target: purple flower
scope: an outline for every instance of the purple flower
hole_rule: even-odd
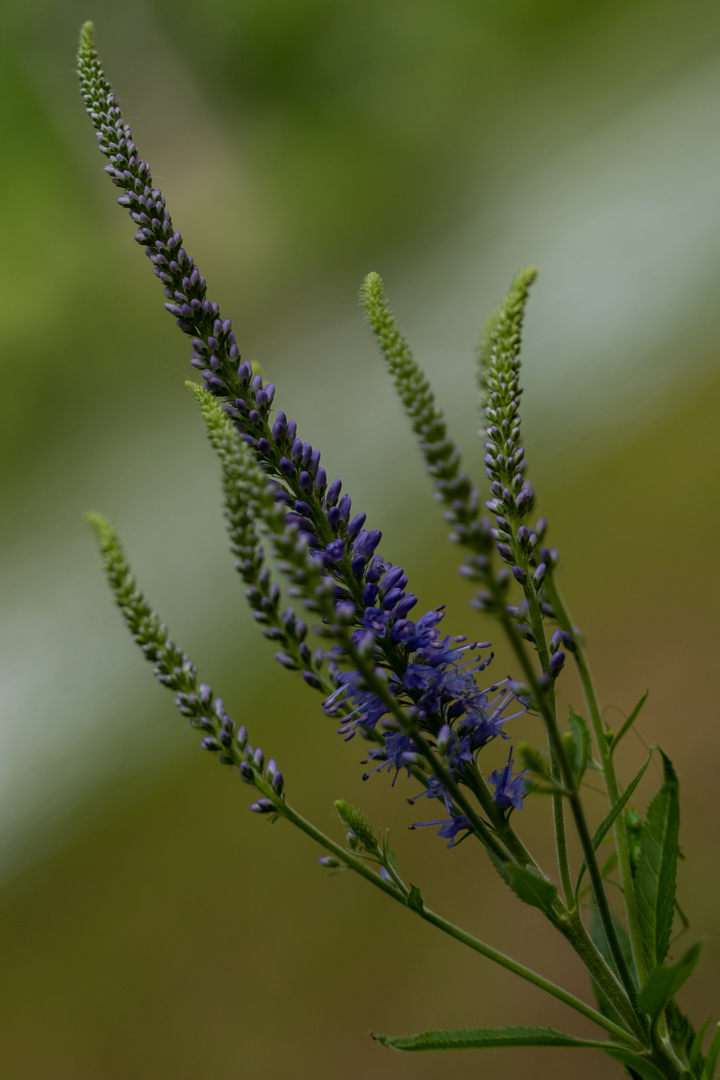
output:
[[[391,616],[390,612],[374,607],[368,607],[365,612],[362,619],[362,624],[364,628],[371,631],[377,637],[381,638],[385,637],[387,624]]]
[[[400,620],[393,628],[391,635],[394,640],[405,645],[412,650],[423,648],[436,641],[440,633],[435,629],[443,618],[445,613],[443,608],[437,608],[425,614],[416,622],[406,619]]]
[[[527,770],[522,770],[515,778],[512,773],[513,759],[511,750],[509,758],[502,770],[493,772],[488,780],[497,788],[493,796],[496,805],[503,811],[513,806],[519,810],[523,809],[522,799],[526,793],[527,785],[524,777]]]
[[[416,823],[411,826],[412,829],[423,827],[440,825],[441,826],[436,835],[450,841],[446,847],[451,848],[455,845],[455,839],[458,833],[462,831],[472,832],[472,827],[468,818],[464,815],[454,815],[447,819]]]
[[[343,559],[345,552],[345,545],[343,539],[336,539],[328,544],[326,548],[326,553],[331,561],[336,562]]]
[[[403,681],[406,687],[410,689],[416,688],[426,691],[437,685],[441,678],[441,676],[436,669],[428,665],[413,662],[409,664],[406,670]]]
[[[367,780],[372,772],[381,771],[386,768],[390,771],[394,768],[395,772],[392,783],[394,784],[401,769],[406,767],[408,778],[412,772],[412,766],[417,749],[410,736],[402,731],[395,731],[384,734],[385,743],[384,747],[372,749],[367,757],[380,763],[363,775],[363,780]]]
[[[338,733],[344,735],[346,742],[356,734],[358,726],[362,726],[369,730],[374,729],[381,718],[386,714],[387,710],[383,702],[368,691],[360,687],[361,675],[356,670],[341,674],[338,678],[338,687],[323,703],[323,708],[327,715],[332,715],[343,705],[352,705],[351,710],[344,715]]]

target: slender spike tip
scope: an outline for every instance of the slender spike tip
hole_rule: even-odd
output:
[[[370,272],[364,280],[360,292],[360,299],[407,416],[415,434],[428,471],[433,480],[437,497],[448,506],[445,517],[453,527],[451,539],[467,542],[484,551],[486,546],[479,522],[479,497],[469,477],[462,471],[460,451],[448,434],[446,422],[429,382],[415,358],[386,301],[382,279],[376,272]]]

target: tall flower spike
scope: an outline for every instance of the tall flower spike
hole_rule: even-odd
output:
[[[494,514],[520,521],[532,508],[533,494],[524,478],[524,450],[519,446],[520,428],[519,403],[522,392],[519,385],[521,330],[529,289],[538,274],[534,267],[527,267],[518,274],[507,297],[488,319],[479,348],[479,373],[483,407],[487,421],[485,465],[494,499],[487,504]]]
[[[249,746],[246,728],[239,726],[225,711],[222,699],[214,696],[211,687],[198,681],[196,669],[187,656],[168,636],[166,629],[137,586],[131,573],[118,537],[108,520],[97,513],[87,513],[86,519],[96,533],[107,578],[116,601],[133,636],[147,659],[154,663],[156,677],[161,684],[176,692],[175,704],[181,714],[188,718],[191,726],[205,733],[200,747],[217,754],[221,763],[237,767],[243,780],[256,788],[261,795],[250,809],[260,813],[283,813],[283,777],[272,759],[266,765],[262,751]]]
[[[443,413],[437,405],[428,381],[413,355],[385,299],[382,278],[376,273],[370,273],[365,279],[361,291],[361,299],[373,332],[389,370],[407,416],[410,420],[429,473],[433,478],[437,496],[449,507],[444,517],[454,526],[449,538],[468,544],[476,550],[486,552],[491,546],[491,539],[481,523],[478,494],[471,480],[461,469],[460,453],[455,443],[449,438]]]
[[[537,601],[544,614],[551,615],[552,611],[542,598],[542,581],[557,559],[557,553],[541,546],[546,524],[543,518],[531,529],[524,522],[534,505],[535,496],[532,488],[525,478],[525,450],[520,444],[520,399],[522,392],[519,384],[521,331],[529,289],[538,274],[534,267],[527,267],[517,275],[507,296],[487,321],[479,347],[479,376],[482,405],[486,420],[484,461],[492,495],[486,505],[496,517],[496,527],[493,531],[499,556],[512,570],[513,575],[523,588],[527,602]],[[517,629],[525,637],[533,641],[533,631],[525,619],[523,606],[510,612],[518,617]]]
[[[358,672],[345,672],[352,681],[345,692],[350,701],[332,705],[342,713],[344,734],[353,720],[378,741],[363,723],[367,702],[361,708],[356,691],[378,701],[378,684],[394,677],[412,708],[423,698],[421,726],[431,740],[424,739],[420,751],[433,770],[443,769],[432,750],[432,740],[445,721],[444,711],[456,697],[456,720],[465,710],[465,690],[458,695],[454,656],[446,655],[449,643],[419,664],[417,634],[422,638],[439,619],[437,612],[429,612],[415,623],[407,618],[418,599],[406,590],[407,576],[376,553],[382,533],[364,528],[365,514],[352,515],[349,495],[340,495],[340,481],[329,484],[318,451],[298,437],[296,425],[282,411],[271,421],[275,388],[241,360],[230,321],[221,319],[217,305],[205,300],[206,286],[173,226],[160,191],[153,187],[148,165],[142,162],[96,55],[89,22],[82,30],[78,62],[81,86],[88,112],[98,132],[100,150],[111,160],[106,170],[123,193],[119,200],[140,228],[135,237],[147,253],[171,303],[165,305],[176,316],[179,328],[193,339],[193,366],[202,370],[207,392],[226,401],[224,410],[253,454],[256,481],[242,489],[241,499],[263,520],[279,571],[289,579],[288,593],[299,596],[307,609],[321,616],[319,632],[333,642],[333,665],[341,663],[362,648],[375,688],[370,694]],[[250,598],[256,610],[273,617],[273,593],[258,581]],[[454,799],[481,833],[488,831],[450,775]],[[238,518],[243,548],[251,545],[250,562],[260,554]],[[308,666],[301,670],[306,681],[318,686],[317,672]],[[416,720],[399,709],[402,726],[416,729]],[[445,446],[438,431],[428,432],[429,445]],[[457,467],[451,452],[450,472],[440,479],[450,483]],[[383,709],[399,710],[390,690]],[[478,546],[492,546],[486,534],[479,535]],[[474,794],[492,804],[487,788]],[[415,771],[415,762],[403,757],[403,764]],[[280,662],[295,661],[286,649]],[[394,765],[398,760],[385,742]],[[478,514],[469,501],[471,519]],[[493,805],[483,807],[492,818]],[[420,667],[434,669],[432,677]],[[445,461],[443,447],[437,460]]]

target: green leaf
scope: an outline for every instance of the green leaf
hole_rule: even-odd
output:
[[[617,817],[633,794],[644,774],[652,757],[652,750],[646,761],[628,786],[624,793],[617,801],[603,820],[594,835],[592,841],[594,850],[596,850],[612,827]],[[587,868],[585,860],[583,861],[578,876],[575,889],[577,895],[581,882]]]
[[[573,768],[578,785],[581,781],[591,757],[592,749],[591,736],[586,721],[570,708],[569,715],[569,720],[574,750]]]
[[[517,1047],[538,1047],[542,1046],[605,1048],[617,1045],[603,1040],[589,1040],[579,1038],[548,1028],[518,1026],[498,1029],[485,1028],[449,1031],[429,1031],[408,1037],[379,1036],[375,1037],[382,1045],[405,1051],[413,1051]]]
[[[625,1064],[633,1076],[638,1076],[643,1080],[665,1080],[664,1075],[653,1065],[650,1062],[626,1049],[621,1047],[606,1047],[605,1050],[609,1056]]]
[[[611,969],[617,973],[617,965],[608,944],[603,925],[594,903],[591,909],[590,933],[593,941],[603,958]],[[630,970],[634,971],[634,963],[629,935],[623,923],[613,914],[613,924],[623,955]],[[605,1016],[622,1025],[622,1019],[593,979],[593,987],[600,1010]]]
[[[720,1053],[720,1022],[715,1031],[707,1053],[703,1074],[703,1080],[714,1080],[714,1078]]]
[[[641,1010],[649,1014],[654,1021],[669,1001],[691,975],[700,957],[702,942],[697,942],[689,948],[677,962],[670,964],[664,963],[658,965],[651,970],[638,996],[638,1005]]]
[[[688,1061],[693,1075],[701,1071],[704,1064],[702,1060],[702,1047],[706,1033],[710,1023],[710,1018],[709,1016],[693,1036],[688,1048]]]
[[[610,748],[611,755],[613,754],[619,742],[630,729],[639,715],[648,697],[649,691],[646,691],[623,724],[619,731],[613,738]]]
[[[667,1004],[664,1014],[664,1019],[667,1026],[667,1032],[674,1050],[680,1060],[688,1067],[690,1062],[690,1055],[694,1041],[697,1037],[695,1032],[689,1020],[682,1012],[675,1001],[671,1000]]]
[[[422,915],[424,908],[424,902],[420,890],[417,886],[411,884],[409,893],[406,902],[408,907],[412,910]]]
[[[548,915],[553,915],[553,905],[557,895],[557,887],[539,871],[526,867],[522,867],[510,862],[502,862],[490,853],[490,857],[500,874],[522,901],[543,911]]]
[[[678,780],[671,762],[661,750],[664,777],[662,787],[652,800],[648,808],[643,840],[635,878],[639,920],[648,963],[651,967],[662,963],[668,951],[674,913],[679,825],[679,797]]]

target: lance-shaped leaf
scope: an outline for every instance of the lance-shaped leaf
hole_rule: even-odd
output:
[[[522,901],[532,906],[538,907],[547,914],[551,914],[554,902],[557,897],[557,887],[539,872],[529,867],[525,867],[512,864],[506,864],[506,869],[511,887]]]
[[[674,911],[679,827],[679,794],[677,777],[672,764],[661,750],[664,777],[662,787],[652,800],[648,808],[645,828],[635,879],[639,920],[647,959],[650,966],[661,964],[665,958],[669,945]]]
[[[557,896],[557,887],[538,870],[508,862],[502,862],[489,853],[492,861],[503,878],[522,901],[541,910],[549,916],[553,916],[553,906]]]
[[[714,1080],[717,1067],[718,1059],[720,1056],[720,1024],[718,1024],[714,1034],[706,1057],[703,1075],[703,1080]]]
[[[593,941],[609,967],[617,972],[617,966],[609,946],[603,925],[595,905],[593,904],[591,911],[590,933]],[[627,964],[630,970],[634,971],[634,964],[631,945],[627,930],[617,917],[613,915],[613,923],[618,940]],[[618,1024],[623,1022],[611,1003],[606,997],[596,982],[593,979],[593,988],[601,1013]]]
[[[548,1028],[516,1026],[497,1029],[485,1028],[443,1031],[430,1030],[413,1036],[400,1037],[380,1035],[376,1037],[381,1044],[405,1051],[414,1051],[519,1047],[558,1047],[614,1049],[623,1050],[621,1046],[602,1040],[583,1039]]]
[[[688,1040],[688,1062],[693,1075],[701,1073],[704,1067],[704,1061],[702,1053],[702,1047],[706,1033],[710,1023],[710,1017],[708,1017],[697,1031],[692,1033],[692,1038]],[[685,1020],[692,1032],[691,1026],[675,1004],[671,1002],[671,1006],[668,1010],[668,1015],[675,1013],[679,1013],[682,1019]]]
[[[671,964],[663,963],[652,969],[638,996],[638,1007],[655,1019],[692,973],[700,957],[702,942],[697,942],[687,950],[677,962]]]
[[[636,1054],[621,1047],[608,1047],[604,1048],[609,1056],[623,1063],[627,1068],[631,1076],[639,1077],[643,1080],[665,1080],[664,1075],[650,1062]]]
[[[690,1067],[692,1075],[696,1075],[695,1066],[690,1062],[697,1061],[702,1045],[703,1038],[709,1023],[709,1018],[697,1033],[688,1019],[682,1012],[674,1000],[669,1000],[664,1012],[664,1018],[667,1028],[667,1032],[674,1050],[681,1062]],[[702,1072],[702,1062],[700,1062],[698,1073]]]
[[[419,886],[411,885],[406,901],[408,907],[419,914],[422,914],[424,910],[424,902]]]
[[[619,731],[613,738],[610,747],[610,753],[613,754],[619,742],[632,727],[640,713],[647,699],[649,691],[646,691],[623,724]]]
[[[648,766],[652,755],[652,750],[646,761],[628,786],[626,790],[613,806],[596,831],[592,840],[594,850],[596,850],[612,827],[616,819],[634,793]],[[575,890],[577,895],[583,877],[587,869],[586,862],[582,862],[578,876]]]

